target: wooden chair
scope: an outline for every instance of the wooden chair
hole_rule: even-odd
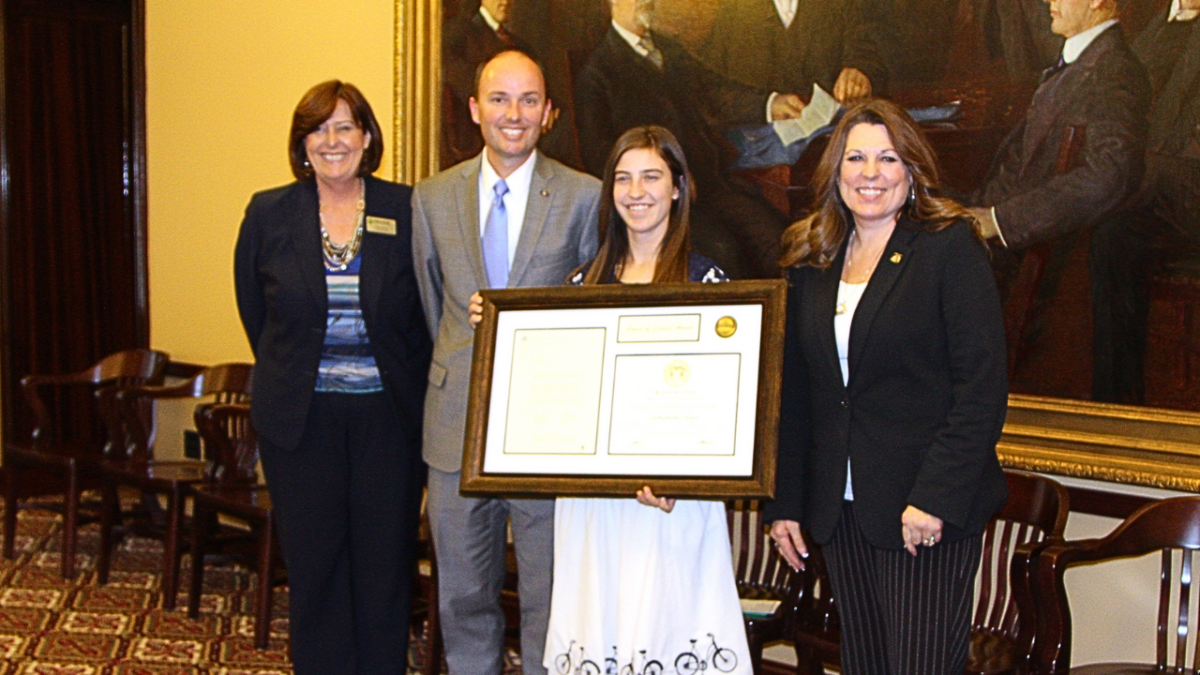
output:
[[[136,412],[147,401],[212,398],[221,403],[247,400],[249,396],[252,366],[243,362],[209,367],[182,384],[171,386],[147,386],[125,389],[117,393],[117,414],[128,437],[126,454],[121,457],[109,457],[100,464],[105,502],[101,520],[101,542],[97,565],[97,581],[107,584],[110,568],[114,527],[121,517],[117,497],[120,486],[135,487],[143,493],[143,509],[134,515],[129,529],[164,541],[162,576],[163,605],[167,610],[175,608],[179,579],[179,565],[184,533],[184,510],[188,487],[205,479],[207,462],[199,460],[164,461],[154,459],[155,431],[140,419]],[[159,507],[158,495],[166,496],[166,509]]]
[[[1200,549],[1200,497],[1179,497],[1151,503],[1139,509],[1127,518],[1111,533],[1103,538],[1059,542],[1041,546],[1033,563],[1033,592],[1039,603],[1039,622],[1034,650],[1034,671],[1042,675],[1061,675],[1069,672],[1077,675],[1175,673],[1196,673],[1200,658],[1194,652],[1188,664],[1189,611],[1194,601],[1191,587],[1193,551]],[[1156,553],[1162,554],[1155,664],[1114,663],[1094,664],[1076,668],[1071,667],[1072,620],[1063,580],[1064,572],[1070,567]],[[1175,644],[1171,650],[1169,635],[1175,635]],[[1178,570],[1174,566],[1174,559],[1181,561]]]
[[[52,414],[41,390],[48,388],[84,390],[92,397],[104,390],[160,382],[168,359],[166,353],[144,349],[132,349],[112,354],[86,370],[66,375],[28,375],[21,380],[22,389],[33,413],[35,426],[31,444],[6,443],[3,448],[3,462],[6,474],[3,556],[13,559],[18,504],[22,482],[37,474],[48,477],[62,486],[63,502],[46,508],[62,511],[64,519],[61,558],[61,573],[64,578],[74,578],[77,529],[81,522],[81,493],[89,480],[96,482],[91,470],[106,452],[115,451],[111,436],[106,442],[81,431],[68,438],[64,431],[69,425]],[[83,518],[93,523],[97,516]]]
[[[1036,633],[1036,606],[1028,577],[1035,557],[1029,544],[1044,541],[1060,541],[1069,510],[1068,493],[1059,483],[1038,475],[1006,470],[1010,495],[1005,505],[993,518],[984,534],[981,566],[977,577],[979,590],[973,622],[966,672],[972,674],[1026,673]],[[840,629],[832,596],[829,590],[823,561],[817,546],[811,546],[808,563],[821,587],[801,603],[794,639],[800,668],[812,674],[823,673],[823,663],[840,664]]]
[[[255,602],[254,646],[260,650],[268,647],[276,570],[283,568],[274,522],[271,500],[265,485],[257,483],[258,447],[248,404],[213,404],[196,407],[195,422],[211,461],[204,483],[192,485],[190,490],[193,506],[191,586],[188,595],[188,616],[198,618],[204,571],[204,556],[220,532],[224,543],[231,538],[228,531],[221,533],[217,515],[231,516],[247,523],[253,546],[258,587]]]
[[[763,648],[767,643],[784,639],[794,616],[799,594],[806,588],[804,575],[795,573],[779,555],[766,531],[759,502],[751,500],[731,500],[726,503],[729,529],[734,558],[735,575],[740,599],[777,601],[778,605],[770,615],[743,613],[753,670],[756,675],[761,673]]]

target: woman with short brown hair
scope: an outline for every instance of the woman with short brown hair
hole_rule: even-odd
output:
[[[373,178],[383,152],[383,137],[369,105],[354,85],[334,80],[314,86],[297,105],[287,148],[296,182],[256,194],[248,205],[235,250],[235,277],[239,314],[256,359],[251,410],[288,572],[291,649],[296,674],[400,675],[406,671],[410,592],[424,465],[420,457],[424,386],[431,348],[417,291],[411,254],[410,187]]]

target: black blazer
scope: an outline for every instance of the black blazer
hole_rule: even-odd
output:
[[[828,270],[805,267],[791,269],[776,500],[768,506],[768,518],[802,521],[819,544],[830,540],[841,514],[848,456],[851,462],[855,512],[866,538],[878,548],[901,549],[901,513],[910,504],[942,519],[945,542],[979,533],[1007,497],[1007,484],[994,450],[1005,418],[1007,396],[1005,336],[998,296],[986,250],[961,221],[937,233],[917,229],[903,217],[892,235],[854,315],[850,337],[850,379],[844,386],[834,339],[833,318],[846,245]]]
[[[315,183],[295,183],[256,194],[249,203],[238,237],[235,255],[235,281],[239,314],[256,358],[251,413],[258,434],[273,445],[289,450],[298,445],[311,403],[327,322],[328,300],[319,229],[319,206]],[[419,300],[412,262],[410,188],[371,177],[365,179],[365,214],[395,221],[395,234],[364,231],[361,249],[360,296],[363,316],[374,355],[385,387],[395,403],[410,442],[419,443],[431,343]]]

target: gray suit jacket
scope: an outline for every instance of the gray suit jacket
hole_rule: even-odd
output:
[[[446,473],[461,470],[461,465],[474,334],[468,322],[469,296],[488,286],[481,252],[478,183],[482,157],[476,156],[419,183],[413,193],[413,248],[417,280],[428,325],[434,341],[433,359],[429,371],[423,437],[423,457],[430,466]],[[574,268],[593,258],[596,252],[600,181],[573,170],[539,153],[536,159],[527,208],[509,276],[509,287],[560,286]]]

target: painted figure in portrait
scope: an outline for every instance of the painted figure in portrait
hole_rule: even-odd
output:
[[[778,277],[778,233],[810,208],[809,178],[825,142],[821,132],[786,145],[773,123],[802,115],[818,88],[840,104],[876,95],[899,102],[918,118],[940,158],[945,183],[992,226],[993,266],[1005,304],[1011,390],[1017,393],[1200,410],[1200,129],[1200,0],[443,0],[442,165],[448,166],[478,153],[477,138],[465,106],[478,60],[512,45],[541,61],[556,112],[539,148],[549,156],[593,174],[615,138],[628,126],[653,123],[669,127],[680,139],[697,177],[693,245],[738,278]]]

